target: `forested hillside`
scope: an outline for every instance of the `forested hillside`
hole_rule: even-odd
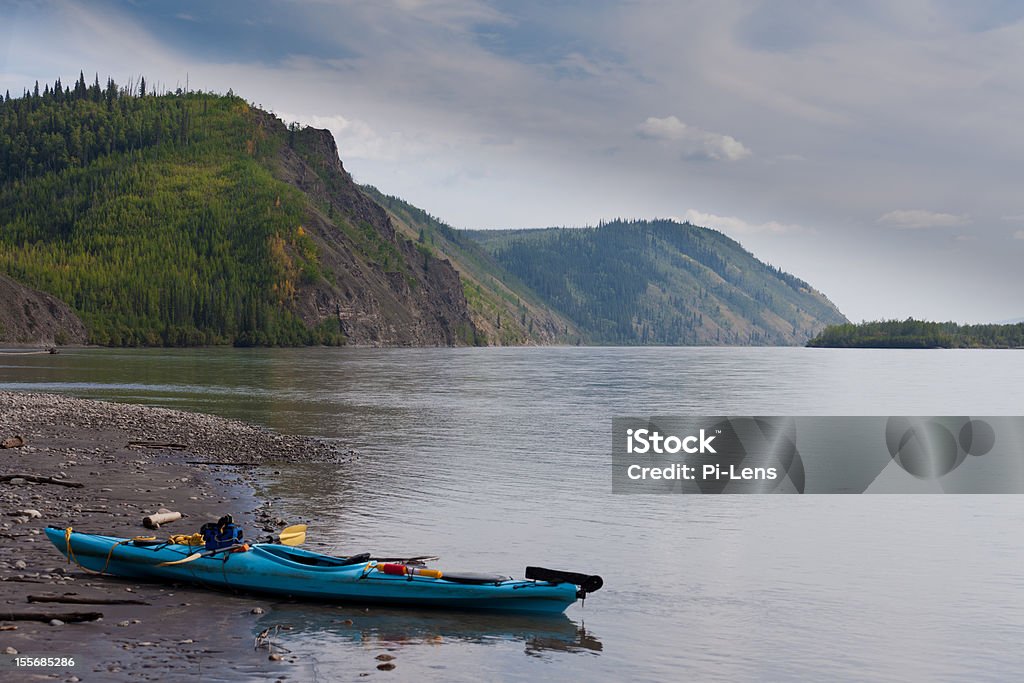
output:
[[[847,321],[829,300],[802,280],[762,262],[721,232],[666,220],[652,221],[613,221],[594,228],[492,231],[473,231],[469,234],[481,242],[502,266],[527,285],[547,303],[576,324],[585,342],[615,344],[802,344],[826,325]]]
[[[257,344],[356,343],[387,344],[452,344],[478,341],[455,272],[396,234],[385,212],[359,192],[342,166],[328,132],[291,127],[234,96],[179,92],[156,95],[148,91],[144,80],[126,87],[79,78],[72,88],[57,82],[0,102],[0,273],[64,300],[83,318],[93,343],[118,345]]]
[[[545,304],[537,295],[503,267],[474,239],[465,232],[453,228],[423,210],[397,197],[385,194],[370,185],[362,188],[379,204],[388,210],[397,227],[417,243],[418,247],[450,261],[459,273],[475,327],[485,336],[488,344],[503,345],[567,343],[579,339],[579,332],[574,324]]]
[[[881,321],[829,326],[807,343],[812,347],[863,348],[1024,348],[1024,323],[960,325],[953,322],[931,322],[909,318],[902,321]]]
[[[345,170],[330,132],[286,124],[229,93],[151,93],[144,80],[124,86],[79,78],[72,87],[57,81],[0,101],[0,274],[66,302],[85,324],[90,342],[114,345],[269,345],[324,344],[417,345],[560,343],[633,344],[803,344],[826,325],[847,322],[833,305],[804,281],[765,264],[720,232],[669,221],[616,221],[593,228],[508,231],[458,231],[400,199],[355,184]]]

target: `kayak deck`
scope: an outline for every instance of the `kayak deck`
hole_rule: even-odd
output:
[[[503,576],[451,574],[451,578],[440,577],[383,573],[383,566],[372,560],[350,563],[344,558],[328,556],[289,546],[257,543],[245,552],[224,552],[167,567],[159,563],[178,561],[196,552],[195,546],[166,543],[137,543],[128,539],[51,529],[46,529],[47,536],[59,551],[87,570],[134,579],[189,582],[207,587],[332,602],[368,602],[400,606],[477,610],[560,613],[577,600],[577,587],[570,583],[510,579]]]

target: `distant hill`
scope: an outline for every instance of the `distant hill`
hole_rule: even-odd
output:
[[[387,209],[399,231],[417,242],[418,247],[440,258],[449,260],[460,275],[474,325],[491,345],[505,345],[567,343],[579,338],[580,334],[574,323],[550,308],[530,289],[499,264],[483,246],[464,231],[455,229],[426,212],[397,197],[384,194],[373,186],[363,186],[363,190],[379,204]]]
[[[396,231],[387,213],[359,190],[341,164],[333,138],[327,131],[290,127],[232,94],[184,93],[153,95],[142,81],[129,87],[80,80],[70,87],[55,83],[0,102],[0,273],[65,301],[83,318],[92,343],[119,345],[265,344],[352,343],[380,345],[446,345],[479,343],[458,275],[450,265],[418,247]]]
[[[880,321],[829,326],[806,344],[811,347],[848,348],[890,348],[913,349],[944,348],[1024,348],[1024,323],[962,325],[952,322],[933,322],[909,318],[902,321]]]
[[[596,344],[745,345],[801,345],[827,325],[847,322],[845,318],[823,294],[802,280],[760,261],[735,241],[717,231],[667,220],[647,221],[615,221],[588,228],[555,228],[535,230],[468,231],[501,265],[579,329],[582,342]]]

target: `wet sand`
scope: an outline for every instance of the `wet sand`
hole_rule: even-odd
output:
[[[186,534],[225,514],[232,514],[250,539],[304,520],[278,518],[270,501],[259,501],[252,486],[261,465],[272,468],[296,461],[342,462],[353,455],[330,443],[303,437],[284,436],[246,423],[194,413],[41,394],[0,392],[0,440],[22,435],[25,445],[0,450],[0,475],[25,474],[84,484],[81,488],[25,481],[0,482],[0,652],[52,657],[75,655],[75,668],[0,671],[0,679],[25,680],[245,680],[252,678],[305,680],[308,665],[285,654],[281,660],[270,660],[267,649],[253,648],[260,610],[272,614],[273,602],[261,597],[230,595],[181,585],[149,584],[93,575],[66,561],[41,532],[49,525],[120,536]],[[45,622],[3,620],[3,612],[103,612],[103,620],[52,625]],[[147,605],[93,605],[28,602],[28,595],[65,595],[143,600]],[[182,512],[184,518],[154,531],[146,530],[141,519],[161,508]],[[195,461],[245,464],[240,466],[191,464]],[[367,661],[364,670],[378,674],[373,661]]]

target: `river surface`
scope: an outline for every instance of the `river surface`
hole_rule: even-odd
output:
[[[265,475],[266,494],[282,497],[280,508],[296,519],[311,518],[310,541],[332,551],[438,554],[441,567],[519,574],[530,564],[602,574],[606,587],[558,619],[373,610],[348,627],[332,611],[295,605],[268,612],[265,625],[286,622],[296,627],[282,638],[320,680],[347,680],[378,650],[396,656],[392,679],[497,680],[1009,680],[1024,677],[1024,497],[1009,495],[648,496],[611,494],[610,418],[631,415],[1024,415],[1024,354],[1014,351],[923,351],[772,348],[529,348],[521,349],[68,350],[57,356],[0,356],[0,389],[37,390],[195,410],[250,420],[283,431],[338,439],[361,455],[342,466],[296,466]]]

